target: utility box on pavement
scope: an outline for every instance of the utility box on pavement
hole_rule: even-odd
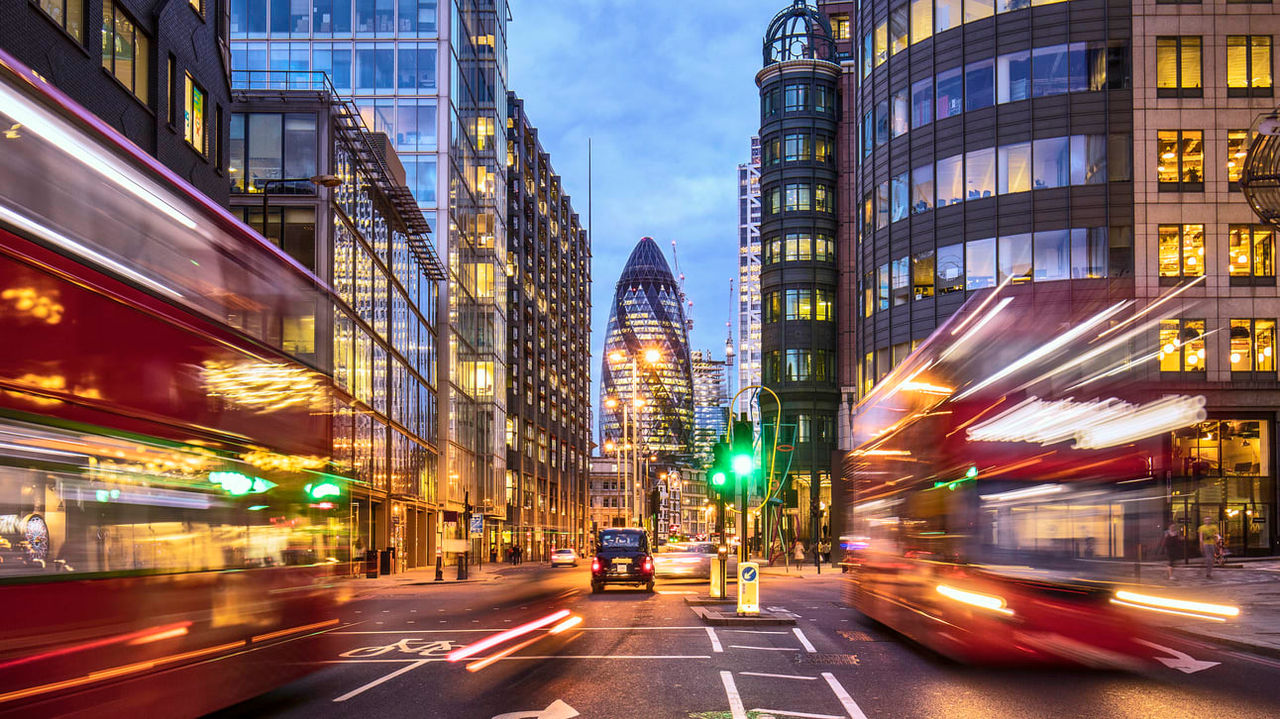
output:
[[[738,571],[738,591],[737,614],[742,615],[759,615],[759,565],[754,562],[744,562],[739,564]]]

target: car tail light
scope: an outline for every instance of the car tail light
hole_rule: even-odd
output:
[[[601,565],[600,561],[598,557],[592,559],[591,569],[593,573],[597,573],[601,571]]]
[[[651,557],[646,557],[644,562],[643,569],[646,572],[653,572],[653,561]]]

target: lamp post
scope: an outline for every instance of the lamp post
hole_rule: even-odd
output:
[[[634,405],[636,418],[631,421],[631,452],[628,460],[631,466],[632,482],[629,493],[630,510],[629,519],[635,521],[637,526],[641,525],[640,496],[640,443],[641,437],[639,423],[640,410],[645,406],[645,400],[638,395],[638,371],[639,363],[642,359],[646,365],[654,365],[660,362],[663,356],[660,350],[651,347],[641,350],[640,357],[620,349],[611,351],[608,356],[610,362],[616,365],[630,361],[630,383],[629,404]],[[627,408],[624,404],[623,437],[627,438]]]
[[[310,177],[296,178],[284,178],[264,179],[258,181],[262,197],[262,228],[261,233],[263,237],[267,237],[270,187],[275,184],[303,182],[308,182],[317,187],[332,188],[341,184],[342,180],[338,176],[330,174],[321,174]],[[283,246],[283,220],[282,223],[282,232],[281,243]]]

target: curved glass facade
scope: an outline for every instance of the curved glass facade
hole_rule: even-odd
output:
[[[602,370],[600,418],[601,443],[623,439],[623,407],[629,406],[627,421],[636,423],[640,454],[655,453],[666,461],[691,452],[694,422],[692,373],[686,321],[679,288],[667,262],[653,238],[641,238],[630,256],[617,283],[605,337]],[[610,400],[616,400],[615,407],[609,407]]]

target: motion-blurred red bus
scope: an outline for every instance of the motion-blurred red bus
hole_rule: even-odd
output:
[[[316,342],[299,338],[327,316],[332,296],[318,279],[9,56],[0,53],[0,418],[0,680],[0,714],[117,716],[148,711],[172,717],[198,715],[265,690],[306,670],[302,638],[337,625],[335,577],[346,573],[349,551],[345,480],[328,473],[332,388],[315,355]]]
[[[1170,488],[1164,474],[1155,470],[1166,436],[1205,420],[1203,396],[1161,391],[1155,381],[1162,352],[1202,352],[1203,338],[1185,337],[1158,346],[1160,316],[1172,303],[1159,301],[1143,306],[1124,300],[1086,306],[1038,302],[1031,287],[1002,286],[973,297],[854,408],[854,450],[846,456],[842,482],[848,599],[866,615],[947,656],[977,663],[1061,663],[1136,669],[1150,661],[1154,617],[1183,614],[1211,621],[1228,621],[1235,609],[1177,599],[1136,584],[1135,562],[1155,545],[1168,519]]]

